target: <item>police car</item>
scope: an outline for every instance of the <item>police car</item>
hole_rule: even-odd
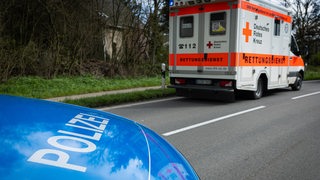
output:
[[[43,180],[60,179],[95,180],[106,179],[145,179],[149,180],[156,179],[199,179],[196,173],[183,156],[171,145],[153,131],[136,122],[127,119],[113,114],[87,108],[65,104],[33,99],[4,95],[0,95],[0,153],[0,172],[2,180],[11,180],[26,179],[35,180],[39,179]]]

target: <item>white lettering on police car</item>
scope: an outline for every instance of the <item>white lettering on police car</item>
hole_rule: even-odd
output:
[[[92,152],[96,150],[96,144],[88,140],[93,140],[98,141],[101,139],[103,131],[104,131],[109,121],[109,119],[84,113],[80,113],[73,118],[65,125],[70,126],[76,128],[88,130],[96,133],[93,134],[79,134],[79,133],[62,130],[56,131],[59,133],[64,134],[64,136],[53,136],[47,139],[47,142],[56,149],[41,149],[35,152],[28,160],[30,162],[38,163],[68,169],[82,172],[86,172],[87,167],[79,165],[73,164],[68,163],[70,156],[67,152],[69,151],[73,152],[84,153],[88,153]],[[58,157],[56,160],[48,159],[48,155],[54,155]]]
[[[85,127],[71,124],[66,124],[64,125],[76,128],[83,129],[96,132],[102,133],[103,131],[97,129]]]
[[[76,136],[88,139],[90,139],[94,140],[99,141],[102,135],[103,134],[95,132],[93,136],[85,135],[77,133],[67,131],[61,130],[60,130],[57,132],[64,134]]]
[[[69,121],[70,124],[76,124],[78,122],[90,127],[91,128],[102,131],[105,129],[106,125],[108,122],[108,120],[102,119],[101,118],[96,116],[92,116],[90,117],[89,115],[83,114],[82,113],[78,115],[74,118]],[[97,123],[101,124],[99,125],[101,126],[97,126],[93,124],[89,123],[89,122]],[[98,121],[95,119],[99,119],[103,121]],[[85,116],[88,116],[88,118],[85,118]],[[89,121],[88,123],[87,121],[88,121]]]
[[[88,153],[93,151],[96,150],[96,145],[93,143],[87,140],[75,137],[69,136],[52,136],[54,137],[50,137],[47,141],[49,144],[57,148],[61,149],[75,152]],[[59,143],[59,139],[61,141],[69,140],[76,142],[77,144],[80,143],[85,144],[86,146],[85,148],[79,147],[73,147],[69,144],[71,143],[65,145],[60,142]]]
[[[81,166],[72,164],[68,164],[68,161],[70,157],[68,154],[62,151],[51,149],[43,149],[36,151],[28,160],[29,162],[33,162],[42,164],[54,166],[64,168],[82,172],[84,172],[86,171],[86,167]],[[58,156],[57,160],[45,159],[44,156],[49,154],[53,154]]]

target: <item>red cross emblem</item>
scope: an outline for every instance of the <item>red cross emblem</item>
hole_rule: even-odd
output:
[[[246,22],[246,28],[243,28],[243,35],[245,35],[245,42],[249,42],[249,37],[252,36],[252,31],[249,26],[249,22]]]
[[[210,50],[213,45],[210,40],[207,45]]]

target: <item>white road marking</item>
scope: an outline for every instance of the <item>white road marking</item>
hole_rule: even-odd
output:
[[[171,97],[173,98],[168,98],[157,100],[144,101],[144,102],[133,103],[121,105],[108,107],[102,108],[100,108],[97,110],[106,111],[111,109],[124,108],[140,105],[143,105],[148,104],[161,102],[168,101],[172,100],[183,99],[182,97]]]
[[[232,114],[221,117],[214,119],[210,120],[200,123],[189,126],[179,129],[169,132],[162,134],[164,136],[169,136],[182,132],[186,131],[199,127],[216,122],[233,117],[243,114],[247,113],[261,109],[265,108],[267,106],[260,106],[258,107],[246,110]]]
[[[299,96],[295,97],[292,98],[292,100],[298,99],[306,97],[315,95],[320,94],[320,91],[312,93],[311,93]]]
[[[320,80],[310,80],[306,81],[303,81],[303,83],[312,83],[319,82]]]

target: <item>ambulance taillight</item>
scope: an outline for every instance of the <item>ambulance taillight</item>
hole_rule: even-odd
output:
[[[232,81],[220,81],[219,84],[220,87],[232,87],[233,85]]]
[[[186,84],[186,79],[180,78],[176,78],[175,80],[175,84],[181,85]]]

